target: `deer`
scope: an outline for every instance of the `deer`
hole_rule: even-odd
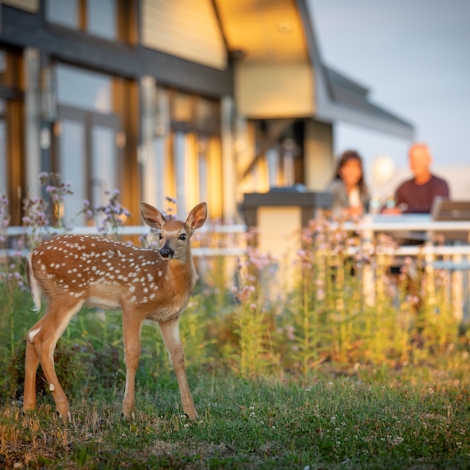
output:
[[[121,309],[126,371],[126,379],[122,410],[123,416],[129,420],[134,419],[135,395],[135,376],[141,351],[140,336],[144,320],[157,321],[177,379],[184,414],[193,421],[198,418],[186,376],[183,347],[179,332],[179,318],[186,305],[198,278],[191,255],[190,239],[195,230],[203,227],[207,216],[207,204],[203,202],[195,206],[190,212],[185,222],[167,219],[160,211],[147,203],[141,202],[140,207],[142,218],[148,226],[159,231],[160,250],[141,248],[100,237],[68,234],[58,236],[42,242],[27,255],[27,278],[34,302],[33,310],[40,311],[42,293],[47,297],[48,303],[46,313],[27,333],[25,364],[25,380],[23,410],[33,410],[36,406],[36,372],[40,362],[57,410],[64,423],[71,421],[69,402],[58,380],[54,365],[54,352],[57,342],[74,316],[79,312],[83,305],[105,309]]]

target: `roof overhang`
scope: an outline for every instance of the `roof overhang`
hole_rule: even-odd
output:
[[[327,122],[343,121],[408,139],[413,139],[413,125],[369,101],[367,88],[324,66],[317,45],[308,0],[214,0],[227,47],[235,63],[235,92],[238,107],[242,114],[254,119],[273,118],[303,118],[308,117]]]
[[[310,59],[315,71],[315,118],[329,122],[336,121],[343,121],[412,140],[414,133],[413,125],[369,101],[368,96],[368,89],[354,82],[341,74],[326,67],[321,59],[313,28],[311,13],[309,9],[308,0],[295,0],[301,17]]]

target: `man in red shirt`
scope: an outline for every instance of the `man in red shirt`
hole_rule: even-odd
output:
[[[430,213],[435,196],[440,196],[444,198],[449,198],[449,188],[446,181],[431,174],[430,169],[432,158],[428,146],[421,143],[417,143],[412,145],[409,152],[409,165],[415,177],[401,184],[396,192],[396,203],[394,208],[385,208],[382,213],[389,214],[414,213]]]

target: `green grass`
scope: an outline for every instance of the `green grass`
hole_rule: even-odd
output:
[[[41,315],[31,311],[32,299],[25,287],[24,259],[16,256],[0,267],[0,468],[114,469],[121,468],[176,468],[199,469],[225,468],[372,469],[470,469],[470,375],[467,368],[470,355],[470,329],[457,320],[451,301],[452,282],[449,273],[422,269],[423,260],[407,261],[397,279],[387,274],[391,256],[359,251],[351,257],[346,250],[358,242],[354,237],[321,221],[313,223],[303,235],[304,248],[286,272],[252,249],[238,264],[234,278],[226,279],[226,257],[205,260],[205,273],[181,318],[180,326],[191,388],[200,419],[189,423],[182,414],[177,384],[157,324],[145,323],[142,330],[142,353],[137,374],[137,410],[134,422],[124,421],[120,411],[125,378],[121,314],[84,308],[71,322],[55,350],[55,369],[71,403],[72,423],[64,426],[55,413],[55,406],[39,369],[37,384],[39,408],[34,412],[22,413],[25,343],[27,333]],[[208,246],[225,246],[223,240],[209,234]]]
[[[470,418],[469,379],[463,366],[453,370],[422,368],[404,369],[399,372],[387,369],[349,371],[350,375],[338,375],[338,371],[320,371],[317,376],[304,383],[259,378],[253,381],[225,376],[190,376],[190,383],[200,418],[198,422],[189,422],[182,416],[176,381],[166,373],[157,389],[147,393],[139,387],[135,422],[126,422],[120,415],[120,391],[91,390],[86,397],[79,392],[71,402],[73,422],[65,427],[58,419],[49,396],[45,397],[38,410],[22,415],[18,401],[2,406],[0,416],[0,466],[11,468],[16,464],[29,468],[286,468],[391,468],[468,468],[470,464],[470,435],[468,424]]]

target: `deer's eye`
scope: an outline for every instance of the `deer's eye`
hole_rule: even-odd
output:
[[[160,240],[162,240],[163,237],[161,233],[158,234]]]
[[[186,234],[182,234],[179,236],[179,240],[183,240],[182,241],[186,240]]]

